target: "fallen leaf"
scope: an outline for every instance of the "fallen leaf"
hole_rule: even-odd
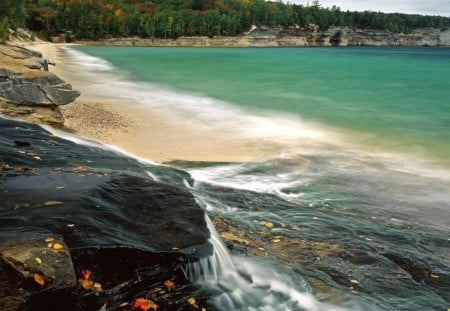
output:
[[[231,232],[221,232],[220,235],[223,239],[227,240],[232,241],[246,245],[250,245],[250,242],[238,236]]]
[[[102,291],[102,285],[99,283],[94,283],[92,287],[93,287],[92,290],[97,291]]]
[[[63,204],[63,202],[54,200],[52,200],[45,202],[45,204],[43,205],[50,206]]]
[[[174,282],[170,280],[166,280],[164,283],[165,286],[169,288],[175,287],[174,286]]]
[[[360,283],[356,280],[350,280],[351,283],[355,284],[359,284]]]
[[[34,281],[39,284],[39,285],[44,286],[45,282],[45,281],[42,276],[38,274],[34,274]]]
[[[268,221],[260,221],[260,224],[268,228],[273,228],[274,225],[272,225],[274,224]]]
[[[48,242],[53,242],[54,240],[54,238],[52,237],[47,237],[45,240],[45,242],[50,243]]]
[[[439,278],[439,276],[434,274],[429,275],[433,278]]]
[[[7,164],[3,164],[1,165],[0,166],[0,171],[10,170],[11,168],[12,167]]]
[[[52,248],[55,250],[59,250],[63,249],[63,245],[59,243],[54,243]]]
[[[78,173],[86,172],[90,169],[88,167],[84,166],[77,166],[79,167],[74,167],[72,170],[73,172]]]
[[[190,297],[187,301],[189,304],[198,309],[199,307],[196,303],[196,301],[194,297]]]
[[[36,160],[40,160],[42,159],[38,156],[33,156],[32,159]]]
[[[65,186],[60,186],[56,187],[56,189],[63,189],[67,187]]]
[[[87,280],[89,280],[91,277],[92,272],[90,270],[86,269],[84,269],[83,271],[82,269],[82,274],[84,279]]]
[[[79,281],[84,289],[89,290],[93,286],[93,282],[91,280],[85,279],[80,279]]]
[[[67,227],[71,227],[71,228],[75,226],[75,224],[67,224]]]
[[[159,306],[157,305],[151,300],[143,298],[137,298],[133,306],[135,308],[140,308],[141,310],[148,311],[146,310],[152,309],[156,311]]]
[[[48,245],[48,248],[52,248],[53,247],[53,243],[48,243],[47,247]]]
[[[275,239],[271,242],[276,243],[277,243],[281,241],[280,239]]]
[[[42,264],[42,260],[38,257],[36,257],[35,260],[38,264]]]

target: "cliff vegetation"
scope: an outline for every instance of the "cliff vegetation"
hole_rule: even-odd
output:
[[[334,27],[364,30],[366,29],[407,34],[418,28],[433,28],[445,31],[450,25],[450,17],[392,14],[368,11],[360,12],[341,11],[339,7],[323,7],[317,0],[308,6],[261,0],[163,0],[143,1],[121,0],[3,0],[0,10],[0,40],[7,35],[8,28],[26,27],[41,34],[49,39],[63,32],[68,32],[68,38],[95,40],[114,37],[173,38],[188,36],[234,36],[243,34],[253,26],[273,28],[296,28],[307,29],[314,25],[321,31]]]

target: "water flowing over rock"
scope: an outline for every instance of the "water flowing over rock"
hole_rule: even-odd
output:
[[[166,295],[162,303],[172,310],[181,310],[192,293],[181,267],[188,262],[193,262],[212,253],[212,248],[208,241],[210,235],[206,225],[204,212],[197,204],[191,194],[182,188],[173,185],[189,182],[189,175],[174,169],[144,164],[98,147],[80,145],[54,136],[37,125],[0,118],[0,194],[2,203],[0,209],[0,310],[35,309],[98,309],[106,305],[108,310],[114,310],[124,303],[132,304],[133,300],[168,280],[174,280],[179,287]],[[162,175],[161,179],[172,180],[172,185],[155,181],[149,177],[150,173],[154,176]],[[92,271],[92,285],[90,277],[86,277],[87,270]],[[90,284],[78,285],[77,279]]]
[[[63,124],[63,119],[58,107],[72,102],[81,94],[77,91],[72,89],[71,85],[66,83],[54,74],[39,70],[47,66],[48,61],[42,57],[41,53],[23,48],[10,45],[0,45],[0,53],[3,59],[0,63],[0,112],[12,116],[17,116],[26,118],[32,121],[37,121],[54,124]]]

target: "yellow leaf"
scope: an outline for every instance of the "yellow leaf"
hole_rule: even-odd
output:
[[[42,159],[38,156],[33,156],[32,158],[35,160],[40,160]]]
[[[35,260],[38,264],[42,264],[42,260],[38,257],[36,257]]]
[[[272,225],[274,224],[268,221],[260,221],[260,224],[268,228],[273,228],[274,225]]]
[[[45,281],[42,276],[38,274],[34,274],[34,281],[40,285],[43,286],[45,283]]]
[[[271,242],[276,243],[277,243],[281,241],[280,239],[275,239]]]
[[[168,280],[164,282],[164,285],[169,288],[175,287],[174,286],[174,282],[170,280]]]
[[[43,205],[50,206],[57,205],[64,204],[62,203],[64,202],[51,200],[44,203],[46,204]]]
[[[187,301],[189,304],[198,309],[199,307],[196,303],[196,301],[194,297],[190,297]]]
[[[356,280],[350,280],[351,283],[355,284],[359,284],[360,283]]]
[[[433,278],[439,278],[439,276],[434,274],[429,275]]]
[[[48,248],[52,248],[53,247],[53,243],[48,243],[47,247],[48,245]]]
[[[55,250],[59,250],[63,249],[63,245],[59,243],[54,243],[53,248]]]
[[[54,238],[52,237],[47,237],[45,240],[45,242],[50,243],[48,242],[53,242],[54,240]]]
[[[90,288],[94,291],[102,291],[102,285],[99,283],[94,283],[92,287]]]

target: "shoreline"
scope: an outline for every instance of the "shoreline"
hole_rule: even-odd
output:
[[[84,76],[82,72],[75,72],[69,68],[77,64],[69,64],[73,60],[64,51],[63,46],[44,42],[23,44],[24,47],[40,51],[45,56],[55,60],[56,65],[49,70],[72,84],[74,88],[81,92],[81,96],[73,103],[60,107],[65,120],[64,128],[74,133],[101,143],[118,147],[129,153],[158,163],[162,163],[179,160],[184,161],[229,162],[246,162],[256,160],[274,152],[266,149],[268,148],[245,138],[236,138],[232,133],[222,132],[216,129],[205,126],[182,116],[171,115],[169,111],[163,113],[135,100],[110,97],[106,94],[95,94],[95,90],[89,89],[90,85],[89,77]]]
[[[319,31],[316,29],[306,29],[256,28],[244,34],[233,36],[216,36],[212,37],[202,36],[183,36],[176,38],[146,38],[136,37],[114,38],[76,41],[76,43],[85,45],[124,46],[180,47],[355,47],[359,46],[390,47],[396,46],[403,47],[450,47],[450,30],[442,30],[431,28],[413,30],[411,33],[395,33],[384,31],[352,29],[339,27],[332,27],[324,31]]]

